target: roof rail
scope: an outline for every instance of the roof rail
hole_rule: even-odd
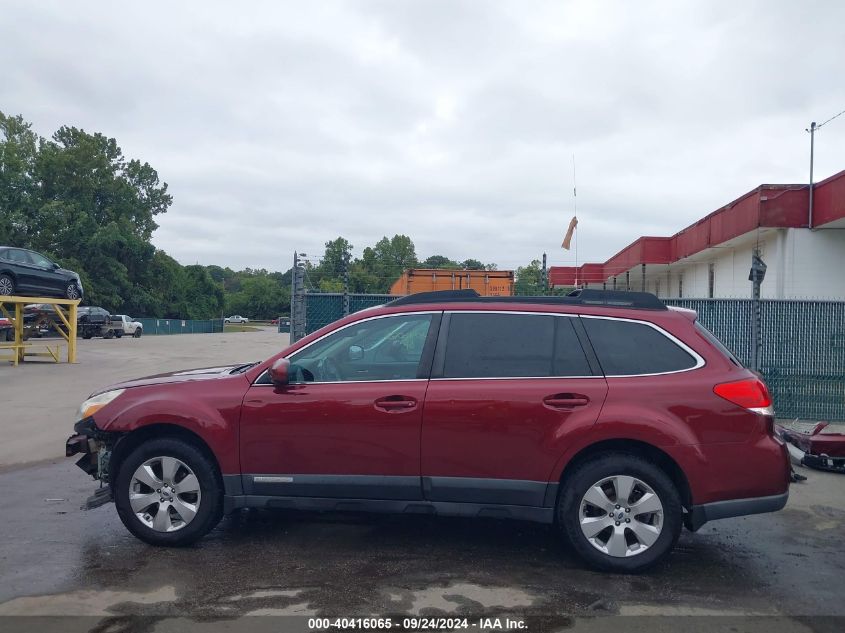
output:
[[[590,305],[610,307],[659,310],[667,310],[666,305],[654,294],[644,292],[595,290],[588,289],[576,290],[565,296],[481,296],[473,289],[463,289],[417,293],[401,297],[385,304],[391,306],[446,302],[453,303],[528,303],[558,305]]]

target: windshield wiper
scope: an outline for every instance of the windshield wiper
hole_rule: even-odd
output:
[[[262,361],[257,361],[249,363],[233,368],[230,372],[230,374],[235,374],[242,373],[253,367]]]

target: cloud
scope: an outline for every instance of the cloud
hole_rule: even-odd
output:
[[[806,182],[808,140],[803,128],[845,108],[845,84],[840,83],[845,6],[836,3],[744,2],[497,2],[382,2],[146,3],[126,7],[104,2],[6,2],[0,25],[0,53],[6,62],[0,90],[0,108],[24,115],[45,136],[67,123],[116,137],[126,155],[150,162],[169,185],[174,200],[153,241],[181,262],[287,269],[294,249],[318,255],[324,242],[342,234],[360,251],[384,235],[410,234],[421,257],[435,253],[497,262],[501,268],[517,267],[548,251],[551,264],[572,263],[573,255],[558,248],[572,209],[572,155],[578,156],[579,261],[603,261],[641,234],[670,234],[764,182]],[[845,168],[845,120],[822,130],[817,138],[816,171],[820,178]]]

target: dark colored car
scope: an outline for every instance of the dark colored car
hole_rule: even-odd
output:
[[[72,271],[64,269],[39,253],[27,249],[4,246],[0,246],[0,295],[26,295],[56,297],[71,299],[81,299],[83,295],[82,283],[78,274]]]
[[[0,317],[0,342],[7,341],[14,341],[14,326],[10,320],[4,317]]]
[[[327,326],[263,362],[165,374],[118,384],[96,393],[82,405],[66,454],[84,453],[78,463],[85,471],[108,483],[122,522],[138,538],[158,546],[191,543],[213,528],[224,513],[246,507],[368,511],[513,518],[554,524],[588,563],[603,569],[632,572],[652,565],[671,552],[683,525],[694,532],[709,520],[779,510],[788,502],[789,470],[785,446],[773,433],[773,411],[769,393],[757,375],[742,366],[687,310],[668,308],[651,294],[587,291],[568,297],[479,297],[472,291],[415,294],[354,314]]]

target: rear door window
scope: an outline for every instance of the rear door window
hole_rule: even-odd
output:
[[[451,313],[447,339],[443,378],[491,378],[591,376],[590,367],[573,327],[572,318],[546,315],[486,313]]]
[[[667,373],[681,371],[693,368],[698,363],[696,358],[659,330],[645,323],[603,318],[581,318],[599,361],[606,376],[622,376]]]

